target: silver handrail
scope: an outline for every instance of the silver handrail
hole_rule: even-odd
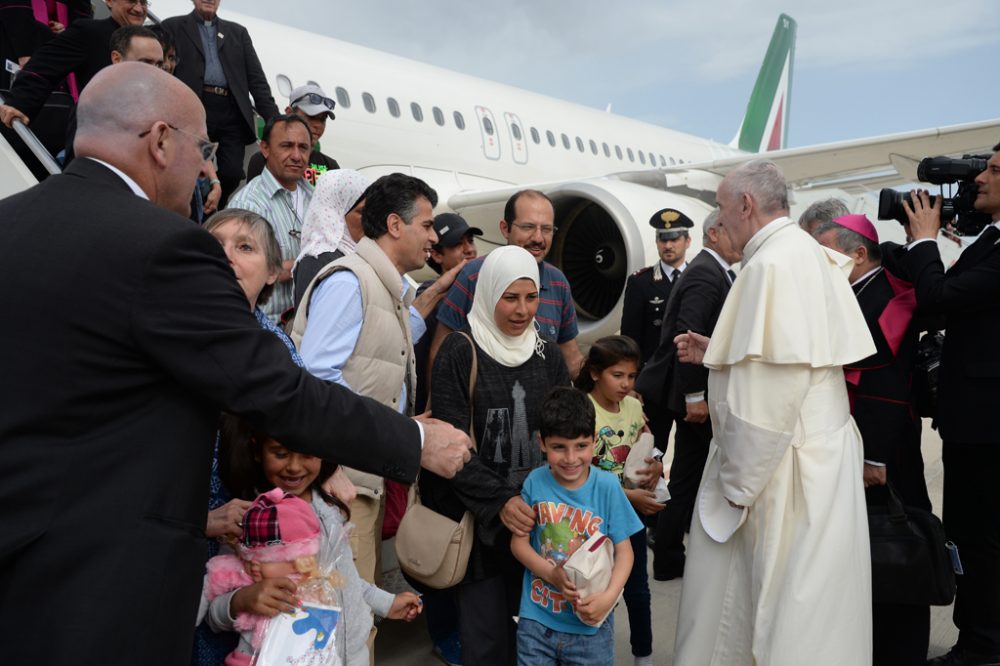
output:
[[[35,135],[32,130],[19,119],[15,119],[11,126],[14,130],[28,148],[51,175],[55,175],[61,173],[61,168],[48,151]],[[2,95],[0,95],[0,104],[6,103]]]

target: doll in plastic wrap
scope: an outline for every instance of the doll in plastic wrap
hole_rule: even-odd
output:
[[[323,664],[366,664],[369,660],[366,642],[371,626],[371,611],[386,618],[412,620],[420,611],[420,599],[408,591],[395,596],[359,579],[348,544],[346,518],[337,507],[308,502],[277,487],[257,497],[245,515],[238,554],[217,555],[208,562],[204,594],[208,604],[208,624],[215,631],[238,630],[242,637],[236,649],[226,657],[226,666],[247,666],[257,653],[259,665],[268,663],[270,654],[296,655],[302,658],[298,663]]]

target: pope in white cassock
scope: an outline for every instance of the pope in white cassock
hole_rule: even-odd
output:
[[[718,187],[719,224],[743,252],[743,267],[725,303],[702,362],[710,368],[707,395],[714,432],[692,522],[678,623],[675,662],[678,666],[863,666],[871,663],[871,591],[869,540],[862,477],[862,440],[851,417],[842,366],[874,354],[875,346],[847,279],[850,259],[820,246],[788,218],[787,188],[782,172],[771,162],[755,159],[730,172]],[[698,360],[698,337],[686,334],[677,337],[679,357]]]

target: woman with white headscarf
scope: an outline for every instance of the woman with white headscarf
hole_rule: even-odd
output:
[[[357,243],[363,235],[361,216],[364,205],[364,194],[370,182],[366,176],[354,170],[340,169],[326,172],[319,178],[303,224],[300,253],[293,268],[294,302],[297,307],[302,295],[314,276],[327,264],[340,257],[354,252]]]
[[[433,365],[431,393],[433,415],[474,436],[478,453],[451,481],[424,471],[420,477],[422,502],[457,521],[469,509],[476,518],[475,539],[466,577],[457,590],[463,661],[467,664],[513,664],[516,651],[512,618],[518,611],[523,569],[510,554],[510,538],[512,530],[528,530],[534,519],[520,495],[521,485],[528,473],[545,462],[538,443],[539,407],[550,388],[571,383],[559,347],[536,334],[534,319],[539,297],[539,266],[531,254],[516,245],[494,249],[482,264],[472,308],[465,328],[450,334],[443,343]],[[477,360],[477,375],[471,398],[471,425],[469,385],[473,351]],[[527,510],[528,528],[518,518],[525,519],[521,511]]]

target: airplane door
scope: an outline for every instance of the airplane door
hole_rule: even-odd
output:
[[[499,160],[501,153],[499,141],[498,130],[494,117],[491,111],[485,107],[476,105],[475,109],[482,138],[484,155],[488,159],[495,160]]]
[[[505,111],[504,116],[509,132],[512,148],[512,158],[516,164],[526,164],[528,156],[527,153],[527,144],[524,127],[517,115]]]

